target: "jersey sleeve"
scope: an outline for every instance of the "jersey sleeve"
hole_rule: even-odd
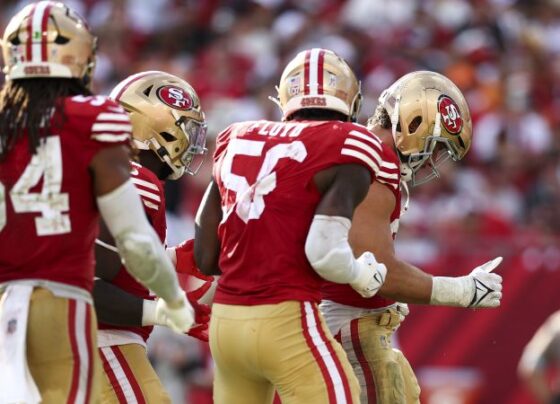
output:
[[[385,144],[382,145],[383,148],[382,161],[380,165],[376,180],[381,183],[386,185],[394,190],[398,189],[400,184],[400,162],[397,155],[395,151]]]
[[[375,135],[362,126],[350,124],[345,126],[342,145],[340,149],[339,162],[342,164],[358,164],[363,166],[368,169],[371,175],[371,180],[372,184],[376,180],[383,162],[383,146],[381,140]]]
[[[129,145],[132,134],[132,125],[129,116],[123,108],[111,100],[105,99],[104,103],[99,107],[91,126],[90,133],[90,139],[95,142],[106,145],[124,144]]]

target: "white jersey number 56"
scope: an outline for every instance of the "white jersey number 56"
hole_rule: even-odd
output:
[[[246,156],[261,157],[265,142],[245,139],[232,139],[229,143],[221,168],[220,175],[224,186],[235,193],[235,203],[225,207],[224,215],[222,221],[226,220],[232,212],[235,204],[235,213],[246,223],[251,219],[259,219],[265,208],[264,196],[272,192],[276,188],[277,182],[276,173],[274,169],[279,160],[286,157],[300,163],[307,157],[307,151],[304,144],[300,141],[278,144],[269,149],[264,155],[255,183],[249,184],[246,177],[233,173],[232,169],[234,157],[240,155]]]

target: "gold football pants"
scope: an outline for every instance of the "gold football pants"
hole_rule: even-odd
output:
[[[148,404],[154,403],[161,404],[171,403],[171,399],[165,390],[148,359],[145,346],[133,343],[100,348],[98,349],[103,365],[104,376],[101,382],[101,403],[106,404],[125,404],[129,403]]]
[[[347,323],[341,328],[337,338],[342,344],[359,381],[361,389],[361,404],[419,404],[420,388],[411,366],[400,350],[393,349],[391,341],[392,335],[401,321],[399,313],[393,309],[387,309],[384,313],[373,314],[354,319]]]
[[[210,323],[210,346],[216,366],[214,385],[214,404],[261,404],[272,403],[275,388],[284,404],[359,404],[359,386],[343,349],[333,338],[315,304],[308,302],[287,301],[278,304],[247,306],[213,304],[212,319]]]
[[[32,294],[29,309],[26,347],[28,364],[30,371],[42,397],[42,404],[79,403],[97,403],[100,374],[100,363],[95,348],[97,336],[97,323],[94,308],[84,301],[58,297],[45,288],[35,288]]]

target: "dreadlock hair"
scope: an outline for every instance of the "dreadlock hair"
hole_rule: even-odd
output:
[[[378,126],[384,129],[391,129],[392,125],[390,117],[386,109],[380,104],[376,108],[374,113],[368,120],[368,127]]]
[[[10,80],[6,82],[0,92],[0,161],[6,158],[7,154],[17,141],[27,133],[29,140],[29,150],[31,154],[35,154],[41,138],[50,135],[53,129],[61,127],[65,120],[63,97],[78,95],[91,95],[90,91],[80,79],[53,78],[35,78],[37,79]],[[55,121],[51,119],[56,109],[60,118]]]
[[[287,117],[286,121],[295,120],[314,120],[318,121],[325,120],[331,120],[348,121],[348,116],[337,111],[327,109],[315,108],[308,109],[304,109],[298,110],[293,113]]]

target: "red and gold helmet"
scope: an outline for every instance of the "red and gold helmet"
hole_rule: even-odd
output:
[[[133,138],[137,147],[142,150],[151,150],[173,170],[169,179],[178,179],[186,172],[192,175],[196,174],[202,163],[206,150],[206,126],[205,115],[201,108],[199,97],[193,88],[184,80],[171,74],[159,71],[147,71],[130,76],[121,82],[112,90],[110,97],[122,105],[129,114],[133,128]]]
[[[8,80],[25,79],[44,77],[67,78],[76,78],[82,80],[87,86],[91,81],[91,77],[95,64],[96,37],[92,35],[85,20],[78,14],[63,3],[48,1],[42,1],[28,5],[24,8],[11,19],[6,28],[2,40],[3,57],[5,66],[3,70]]]
[[[437,167],[450,158],[455,161],[462,159],[469,150],[472,139],[472,123],[469,108],[464,96],[458,87],[448,78],[438,73],[429,71],[416,71],[403,76],[381,94],[378,102],[387,112],[391,120],[393,137],[402,162],[402,179],[415,185],[426,182],[439,175]]]
[[[347,116],[352,121],[356,120],[361,104],[360,84],[352,70],[344,60],[332,51],[318,48],[301,51],[288,64],[284,70],[277,88],[278,94],[278,100],[274,99],[282,110],[284,120],[288,119],[294,112],[304,109],[327,109],[339,112]]]

